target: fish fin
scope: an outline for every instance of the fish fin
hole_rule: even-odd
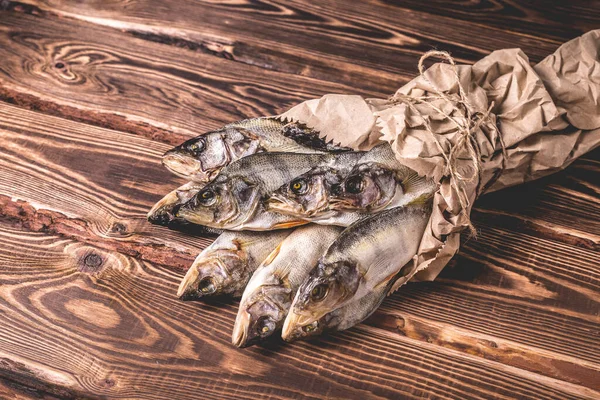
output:
[[[416,274],[417,268],[416,261],[413,259],[407,263],[388,281],[389,287],[386,295],[388,296],[392,294],[411,279]]]
[[[417,194],[421,193],[426,194],[433,194],[437,188],[437,186],[433,180],[424,177],[419,175],[415,172],[411,170],[408,176],[401,178],[401,183],[403,188],[406,193],[413,193]]]
[[[405,206],[426,205],[430,205],[431,201],[430,201],[433,197],[433,193],[424,193],[419,196],[408,202]]]
[[[397,258],[395,262],[387,254],[380,254],[376,259],[371,262],[369,268],[364,272],[363,277],[366,284],[364,288],[368,291],[371,291],[391,285],[395,286],[399,283],[398,287],[402,285],[408,279],[404,279],[404,282],[398,283],[405,277],[409,278],[412,277],[412,273],[410,272],[414,263],[411,257],[404,258],[404,261]],[[386,276],[382,281],[381,276]],[[402,267],[398,267],[399,263]]]
[[[250,130],[238,125],[232,125],[234,128],[247,138],[251,140],[257,140],[260,138],[256,134],[251,131]]]
[[[390,287],[386,295],[387,296],[389,296],[396,292],[400,287],[407,283],[410,278],[411,277],[402,277],[394,281],[390,281],[390,283],[393,282]]]
[[[267,257],[261,264],[261,268],[266,266],[272,263],[273,261],[278,255],[280,253],[283,242],[283,240]]]
[[[373,288],[374,292],[376,290],[378,290],[390,285],[393,281],[396,276],[397,276],[397,272],[395,272],[391,274],[383,280],[377,285]]]
[[[276,224],[272,226],[272,229],[284,229],[291,228],[307,224],[308,222],[309,221],[299,220],[295,220],[297,221],[293,221],[281,222]]]
[[[319,131],[313,129],[302,123],[294,121],[289,121],[286,119],[279,119],[280,122],[284,124],[281,134],[284,136],[291,139],[300,145],[306,147],[319,151],[336,153],[341,152],[352,151],[352,149],[347,147],[342,146],[338,143],[335,143],[331,140],[328,141],[326,136],[321,136]]]

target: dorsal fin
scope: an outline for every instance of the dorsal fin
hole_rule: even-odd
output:
[[[327,137],[320,137],[319,132],[309,127],[302,123],[274,117],[284,125],[282,129],[282,135],[293,140],[297,143],[312,149],[317,150],[334,153],[352,151],[353,149],[339,145],[331,140],[327,141]]]

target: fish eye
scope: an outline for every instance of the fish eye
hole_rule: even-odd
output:
[[[198,289],[201,293],[206,295],[209,294],[215,293],[217,289],[214,280],[210,277],[206,277],[201,280],[198,285]]]
[[[265,336],[269,334],[275,329],[275,325],[273,321],[268,317],[267,316],[263,316],[257,321],[256,328],[257,333],[262,336]]]
[[[213,204],[216,200],[216,196],[215,192],[209,189],[203,191],[198,194],[198,202],[203,205],[205,206],[209,206]]]
[[[205,142],[203,138],[201,138],[187,146],[187,150],[191,152],[195,157],[198,157],[204,150],[205,146]]]
[[[346,180],[345,185],[345,190],[350,193],[357,194],[362,192],[364,188],[364,185],[363,180],[360,176],[356,175],[351,177],[350,177]]]
[[[327,295],[328,291],[328,286],[325,284],[319,284],[314,287],[311,291],[310,296],[313,301],[319,301],[323,299]]]
[[[307,182],[303,179],[301,178],[293,180],[290,184],[290,189],[293,193],[301,195],[302,194],[306,193],[306,192],[308,188]]]

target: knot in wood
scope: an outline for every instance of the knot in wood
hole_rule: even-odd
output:
[[[120,235],[128,233],[127,232],[127,228],[124,224],[120,223],[117,222],[112,225],[110,231],[113,233],[122,234]]]
[[[103,263],[103,260],[101,256],[95,253],[90,253],[85,256],[83,260],[83,264],[82,272],[93,272],[97,270]]]
[[[65,64],[62,62],[56,62],[54,66],[56,67],[54,68],[61,69],[65,68]]]
[[[103,386],[110,388],[115,386],[116,382],[113,379],[107,378],[103,381]]]

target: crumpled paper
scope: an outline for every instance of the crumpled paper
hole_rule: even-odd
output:
[[[410,279],[419,280],[433,280],[459,249],[460,233],[470,226],[469,217],[473,203],[479,195],[536,179],[563,169],[580,156],[600,145],[600,30],[594,30],[564,44],[553,54],[533,67],[520,48],[495,51],[471,66],[437,63],[397,91],[393,99],[365,99],[360,96],[329,94],[317,99],[305,101],[281,115],[286,118],[306,123],[328,138],[358,150],[367,150],[382,140],[390,143],[400,161],[420,174],[439,182],[439,188],[434,197],[434,209],[416,255],[412,272],[393,286],[393,291]],[[479,160],[476,167],[465,147],[457,148],[454,174],[448,169],[448,156],[459,143],[463,133],[459,126],[474,126],[471,120],[476,117],[483,121],[468,133]],[[469,121],[466,104],[471,111]]]

